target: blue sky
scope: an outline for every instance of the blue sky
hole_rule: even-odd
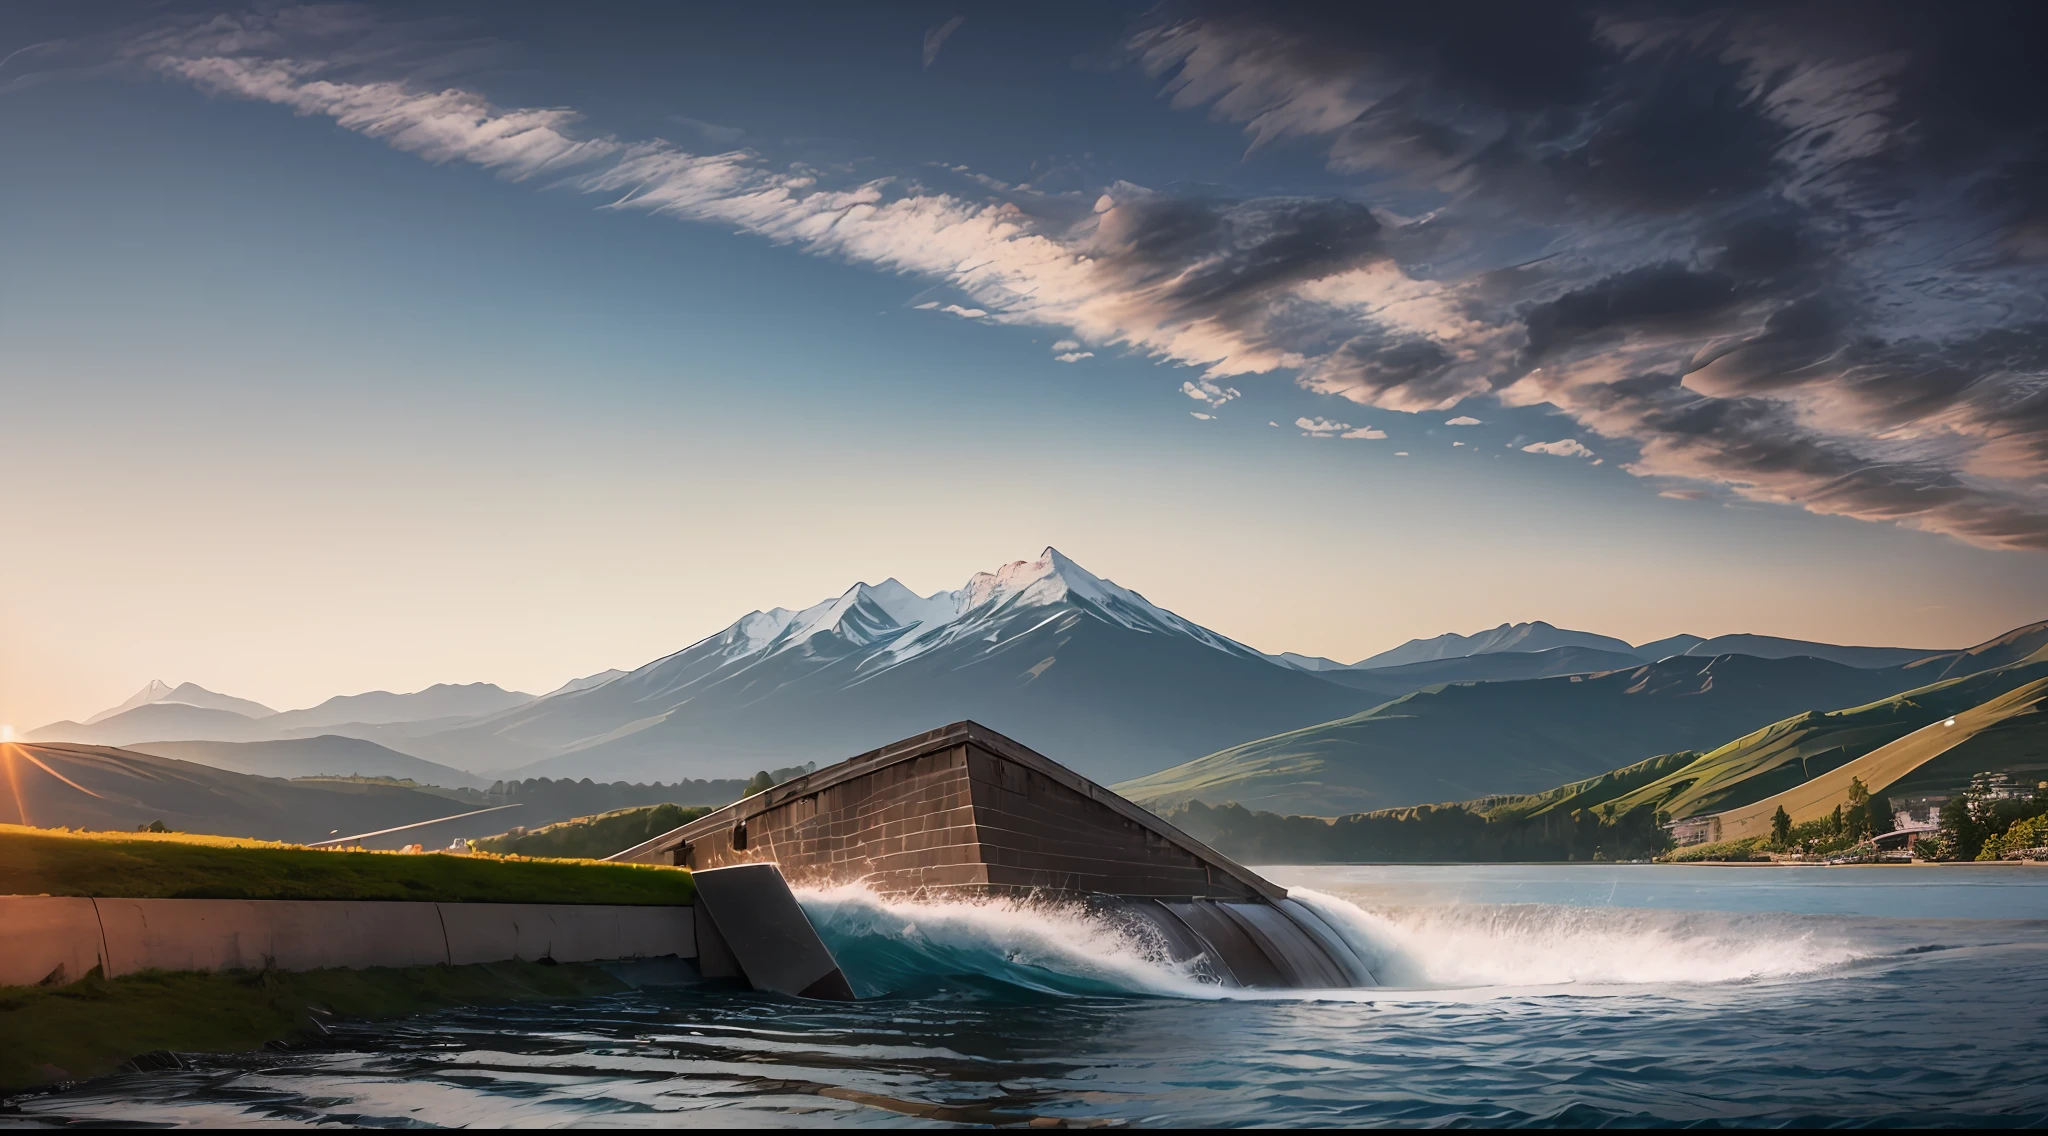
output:
[[[534,689],[671,650],[756,607],[798,604],[889,574],[927,592],[1049,544],[1176,611],[1262,648],[1357,658],[1411,637],[1539,618],[1634,639],[1744,631],[1866,642],[1959,646],[2043,615],[2045,523],[2033,220],[1984,202],[2037,115],[1959,156],[1864,127],[1863,150],[1816,165],[1786,149],[1797,100],[1715,74],[1774,130],[1769,172],[1737,136],[1720,163],[1667,181],[1668,155],[1629,166],[1625,111],[1669,97],[1629,76],[1649,32],[1578,77],[1507,71],[1478,94],[1457,86],[1457,44],[1407,52],[1414,28],[1328,28],[1225,9],[588,9],[28,5],[1,14],[0,135],[12,175],[0,181],[0,408],[8,433],[0,722],[85,715],[156,676],[287,705],[360,689],[483,679]],[[1584,172],[1538,138],[1529,172],[1489,183],[1511,160],[1407,153],[1384,124],[1395,88],[1454,135],[1475,120],[1525,122],[1531,97],[1580,108],[1619,137]],[[1918,177],[1873,219],[1872,154],[1908,146]],[[1797,65],[1824,77],[1890,54],[1825,36]],[[1866,76],[1862,123],[1912,103],[1912,74]],[[1996,247],[1926,258],[1906,284],[1893,263],[1968,227]],[[1858,335],[1784,331],[1823,304]],[[1706,50],[1655,45],[1667,86]],[[926,38],[964,14],[926,67]]]

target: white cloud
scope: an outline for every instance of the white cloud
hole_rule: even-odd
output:
[[[1461,441],[1453,442],[1453,448],[1463,447],[1465,443]]]
[[[1224,386],[1208,378],[1194,380],[1183,382],[1180,389],[1182,393],[1193,399],[1207,403],[1213,407],[1218,407],[1240,396],[1240,392],[1234,388]]]
[[[1055,356],[1056,361],[1064,363],[1074,363],[1081,360],[1094,357],[1094,352],[1068,352]]]
[[[1333,421],[1319,417],[1301,417],[1296,419],[1295,425],[1302,430],[1305,436],[1326,437],[1336,437],[1352,429],[1351,424]]]
[[[989,313],[985,309],[963,307],[956,304],[947,304],[938,310],[965,318],[978,319],[987,317]]]
[[[1398,458],[1406,458],[1410,456],[1409,452],[1401,451],[1403,452],[1397,452],[1393,455]]]
[[[1557,441],[1531,444],[1521,447],[1524,452],[1545,454],[1563,457],[1581,457],[1590,458],[1595,456],[1593,452],[1576,439],[1563,439]]]
[[[1462,427],[1481,425],[1481,420],[1468,416],[1461,416],[1448,420],[1444,425],[1454,427]]]
[[[1362,428],[1348,430],[1339,436],[1350,439],[1379,440],[1384,439],[1388,436],[1385,432],[1367,426]]]
[[[1082,345],[1079,341],[1070,338],[1057,340],[1052,346],[1052,350],[1056,352],[1062,352],[1078,350]]]
[[[1207,421],[1215,420],[1215,415],[1198,411],[1190,411],[1191,416],[1197,419]]]

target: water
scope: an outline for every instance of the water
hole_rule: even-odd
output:
[[[1366,992],[1227,993],[1163,962],[1145,938],[1080,911],[1013,905],[891,905],[851,890],[805,896],[806,905],[863,992],[895,992],[861,1004],[829,1005],[708,987],[650,989],[569,1004],[435,1014],[396,1024],[343,1026],[319,1049],[197,1060],[192,1070],[130,1074],[23,1101],[12,1123],[317,1124],[536,1126],[1095,1124],[1133,1125],[2043,1125],[2048,1112],[2048,870],[2027,867],[1838,869],[1590,866],[1377,866],[1264,869],[1339,923],[1390,985]]]

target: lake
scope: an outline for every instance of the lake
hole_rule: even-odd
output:
[[[1250,994],[1202,985],[1117,923],[1060,905],[888,903],[846,888],[802,898],[867,1002],[827,1005],[708,986],[658,987],[568,1004],[440,1013],[396,1023],[343,1024],[317,1048],[194,1060],[192,1069],[121,1075],[23,1102],[4,1123],[716,1126],[1039,1124],[1108,1125],[2039,1125],[2048,1122],[2048,868],[2017,866],[1792,868],[1592,865],[1262,867],[1338,923],[1385,983],[1375,990]]]

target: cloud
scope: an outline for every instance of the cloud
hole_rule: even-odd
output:
[[[1468,427],[1482,424],[1480,419],[1464,415],[1447,420],[1445,425],[1452,427]]]
[[[1400,451],[1402,452],[1397,452],[1392,456],[1399,458],[1406,458],[1410,456],[1410,452]]]
[[[1564,439],[1557,441],[1531,444],[1521,447],[1523,452],[1546,454],[1563,457],[1594,457],[1594,452],[1575,439]]]
[[[1052,346],[1052,350],[1056,352],[1079,350],[1083,346],[1079,341],[1071,339],[1059,339]]]
[[[1206,421],[1215,420],[1216,416],[1208,413],[1196,411],[1191,411],[1190,414],[1194,418]]]
[[[1295,420],[1295,425],[1302,430],[1305,435],[1323,437],[1337,436],[1353,428],[1349,423],[1341,423],[1318,417],[1300,417]]]
[[[1054,357],[1056,361],[1064,363],[1075,363],[1082,360],[1094,357],[1094,352],[1065,352]]]
[[[571,109],[502,107],[453,80],[469,47],[432,54],[364,9],[312,6],[163,22],[112,49],[119,61],[221,96],[257,100],[330,121],[408,153],[602,197],[605,206],[713,225],[948,287],[961,301],[936,309],[991,322],[1058,328],[1079,345],[1114,346],[1194,368],[1220,392],[1246,375],[1279,374],[1357,405],[1412,412],[1485,401],[1560,409],[1584,438],[1607,438],[1624,469],[1823,513],[1920,528],[1990,547],[2048,550],[2048,136],[2048,76],[2029,55],[2038,17],[2030,6],[1871,4],[1852,22],[1812,4],[1643,10],[1620,0],[1494,5],[1480,19],[1460,5],[1155,9],[1131,40],[1135,58],[1162,78],[1175,104],[1242,124],[1254,149],[1288,137],[1323,145],[1343,193],[1245,198],[1117,183],[1053,195],[959,174],[949,183],[796,167],[748,149],[702,154],[664,138],[626,140],[592,130]],[[933,54],[958,19],[927,34]]]
[[[1239,397],[1240,393],[1237,389],[1225,386],[1206,378],[1184,381],[1180,389],[1182,393],[1193,399],[1207,403],[1212,407],[1219,407],[1225,403]]]
[[[1243,124],[1254,149],[1288,136],[1325,144],[1331,167],[1426,202],[1428,222],[1384,234],[1402,264],[1401,244],[1429,233],[1438,327],[1469,319],[1477,334],[1424,336],[1452,356],[1439,366],[1383,363],[1398,327],[1310,356],[1303,382],[1369,404],[1409,410],[1470,398],[1469,373],[1509,405],[1550,405],[1641,456],[1624,464],[1635,474],[1688,478],[1757,500],[1936,531],[1989,547],[2048,549],[2048,309],[2040,282],[2048,256],[2048,79],[2017,45],[2039,36],[2039,12],[2019,5],[1954,8],[1872,2],[1851,22],[1825,4],[1648,8],[1616,3],[1491,5],[1482,19],[1466,8],[1163,6],[1131,43],[1179,104]]]
[[[1340,436],[1347,439],[1378,440],[1385,439],[1388,435],[1384,432],[1368,426],[1361,428],[1344,431]]]
[[[966,15],[956,15],[942,23],[929,28],[924,32],[922,50],[922,61],[924,69],[929,70],[935,61],[945,41],[965,23]]]

